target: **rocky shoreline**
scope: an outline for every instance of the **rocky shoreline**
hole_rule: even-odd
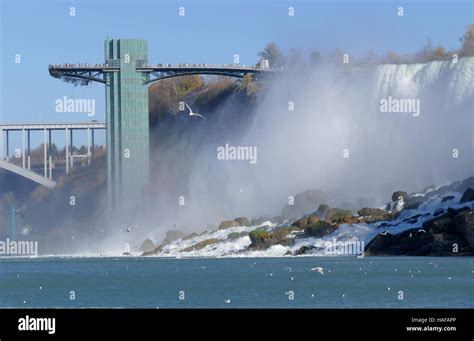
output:
[[[309,199],[298,207],[285,207],[282,212],[288,217],[260,218],[249,220],[245,216],[221,222],[217,229],[186,235],[176,230],[170,230],[161,244],[156,246],[151,240],[146,240],[140,248],[143,256],[182,257],[257,256],[275,256],[326,255],[324,249],[331,240],[341,244],[363,243],[362,256],[387,256],[392,255],[403,256],[474,256],[474,176],[460,182],[456,182],[438,188],[431,186],[421,192],[409,194],[403,191],[394,192],[389,203],[383,207],[362,207],[357,212],[330,206],[320,201],[326,197],[319,191],[305,192],[304,196]],[[302,211],[311,212],[294,218],[288,216]]]

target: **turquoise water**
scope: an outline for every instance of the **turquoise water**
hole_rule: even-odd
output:
[[[330,258],[249,258],[193,259],[122,258],[70,258],[0,259],[0,307],[123,307],[176,308],[316,308],[373,307],[377,308],[474,307],[474,258],[460,257],[442,258],[410,257]],[[324,268],[324,275],[309,270],[317,265]],[[75,300],[70,300],[71,291],[75,292]],[[184,300],[179,299],[180,291],[184,291]],[[294,300],[289,300],[291,290],[294,294]]]

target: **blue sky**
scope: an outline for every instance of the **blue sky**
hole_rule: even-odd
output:
[[[274,0],[204,1],[109,1],[105,0],[59,1],[42,1],[0,0],[1,21],[0,88],[0,122],[59,121],[86,121],[92,119],[85,114],[55,113],[54,100],[64,97],[96,99],[97,120],[104,120],[104,87],[100,84],[77,88],[49,76],[47,66],[53,63],[104,62],[103,41],[105,37],[122,38],[140,38],[148,40],[150,62],[231,63],[234,54],[239,53],[242,64],[254,64],[258,59],[257,54],[267,42],[274,41],[285,51],[299,49],[306,53],[312,50],[320,50],[323,54],[337,48],[354,55],[364,55],[371,49],[378,53],[385,53],[391,50],[402,53],[413,52],[421,48],[428,38],[450,49],[459,47],[459,39],[468,24],[474,23],[473,1],[458,0],[366,1],[278,1]],[[187,15],[179,18],[177,9],[183,5]],[[404,6],[404,17],[397,17],[397,6]],[[296,16],[288,17],[288,6],[294,6]],[[71,18],[68,10],[73,5],[77,14]],[[15,64],[15,54],[21,54],[21,64]]]

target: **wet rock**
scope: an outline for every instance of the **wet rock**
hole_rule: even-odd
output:
[[[450,195],[451,196],[446,196],[442,198],[441,202],[444,202],[449,201],[455,198],[454,196]]]
[[[313,214],[317,215],[322,220],[326,218],[326,215],[329,210],[330,210],[330,206],[326,204],[322,204],[318,206],[318,208]]]
[[[250,232],[249,236],[252,242],[248,249],[253,250],[263,250],[277,244],[285,246],[293,246],[294,242],[293,238],[289,238],[288,236],[292,229],[286,227],[274,230],[270,232],[263,230],[254,230]]]
[[[362,217],[362,221],[368,223],[372,223],[378,221],[386,220],[390,218],[391,217],[390,213],[384,210],[376,208],[366,208],[359,209],[358,214]]]
[[[392,200],[392,202],[396,202],[401,199],[405,202],[407,201],[408,197],[408,196],[407,192],[403,191],[397,191],[393,193],[391,198]]]
[[[292,254],[293,253],[289,250],[287,251],[282,255],[285,256],[291,256]]]
[[[209,245],[215,244],[220,242],[221,240],[217,238],[212,238],[205,240],[190,246],[182,250],[181,252],[188,252],[193,251],[200,250],[204,248]]]
[[[129,256],[132,255],[128,252],[124,252],[120,255],[125,256]]]
[[[385,235],[379,234],[366,246],[366,255],[383,255],[440,256],[474,255],[474,212],[467,207],[458,209],[449,208],[447,212],[439,215],[423,223],[422,228],[413,228],[396,235],[388,234]]]
[[[459,230],[463,235],[466,239],[470,247],[474,249],[474,213],[473,209],[468,211],[464,211],[455,216],[456,225],[458,226]]]
[[[301,246],[295,253],[295,255],[302,255],[306,254],[315,249],[317,249],[313,246]]]
[[[474,189],[472,188],[467,188],[463,194],[460,200],[461,205],[462,204],[468,202],[474,201]]]
[[[442,208],[438,208],[438,210],[437,208],[433,214],[434,217],[435,215],[435,217],[440,215],[444,213],[445,210]]]
[[[191,239],[198,236],[199,235],[195,232],[192,233],[183,237],[182,238],[183,241]]]
[[[326,220],[331,222],[334,223],[340,224],[341,223],[352,223],[357,221],[357,219],[353,216],[351,211],[347,210],[343,210],[338,208],[332,208],[327,212],[326,216]]]
[[[315,237],[323,237],[333,232],[337,229],[337,226],[333,226],[333,225],[325,221],[322,221],[322,220],[310,225],[308,225],[305,229],[305,233],[310,236]]]
[[[234,220],[224,221],[219,224],[218,229],[219,230],[227,229],[233,227],[247,226],[251,226],[250,222],[249,221],[246,217],[238,217],[240,218],[235,218]]]
[[[235,240],[245,236],[248,236],[249,234],[248,232],[244,231],[242,232],[234,232],[230,233],[227,237],[228,240]]]
[[[414,210],[419,208],[419,206],[425,202],[425,197],[419,196],[413,196],[407,198],[405,203],[403,207],[404,210]]]

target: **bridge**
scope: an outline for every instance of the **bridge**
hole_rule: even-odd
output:
[[[79,156],[71,154],[74,144],[74,131],[81,130],[87,131],[87,154],[79,157],[87,158],[89,162],[94,152],[95,130],[107,128],[104,122],[82,122],[80,123],[26,123],[0,124],[0,167],[29,179],[41,185],[51,188],[55,187],[56,183],[53,179],[53,171],[54,165],[51,153],[52,139],[52,131],[64,130],[65,134],[65,160],[66,174],[69,173],[69,168],[74,166],[74,158]],[[43,131],[43,174],[41,175],[31,169],[31,131]],[[10,158],[10,137],[13,132],[21,132],[21,147],[18,157]],[[19,165],[14,162],[18,158],[20,159]]]
[[[143,84],[147,84],[164,79],[182,76],[193,75],[216,75],[241,78],[248,74],[255,78],[262,76],[271,76],[276,71],[262,65],[249,67],[232,64],[214,65],[216,64],[189,64],[185,63],[179,64],[145,64],[140,61],[136,63],[136,72],[141,72]],[[49,72],[51,76],[58,78],[76,85],[87,85],[92,82],[107,84],[106,75],[108,73],[120,72],[120,68],[115,66],[118,65],[111,60],[110,64],[97,64],[93,65],[87,64],[57,64],[49,65]]]
[[[49,174],[48,176],[47,134],[49,134],[49,145],[51,145],[51,130],[65,129],[66,147],[72,140],[72,130],[87,129],[88,133],[96,129],[106,129],[107,173],[107,192],[109,207],[114,208],[120,207],[124,200],[131,201],[139,199],[141,191],[149,182],[149,132],[148,85],[153,82],[174,77],[193,75],[216,75],[241,78],[249,74],[253,79],[260,80],[274,75],[281,70],[270,69],[267,61],[262,61],[256,66],[242,66],[234,64],[215,65],[211,64],[149,64],[147,40],[133,39],[106,39],[104,45],[106,62],[93,64],[82,63],[74,64],[67,63],[49,65],[48,69],[51,76],[73,84],[75,86],[87,85],[93,82],[104,84],[106,92],[106,123],[91,124],[80,127],[73,124],[53,125],[2,125],[0,137],[3,142],[3,130],[7,133],[6,161],[3,156],[3,146],[0,167],[6,168],[45,185],[52,186],[52,163],[49,157]],[[29,170],[29,130],[44,130],[43,177],[40,179],[24,170]],[[22,165],[21,170],[5,163],[9,160],[8,132],[14,130],[22,130]],[[66,151],[66,166],[70,157]],[[28,143],[25,143],[25,131],[28,138]],[[70,140],[68,143],[68,131],[71,131]],[[90,145],[88,141],[88,155],[90,155]],[[25,144],[28,152],[25,157]]]

